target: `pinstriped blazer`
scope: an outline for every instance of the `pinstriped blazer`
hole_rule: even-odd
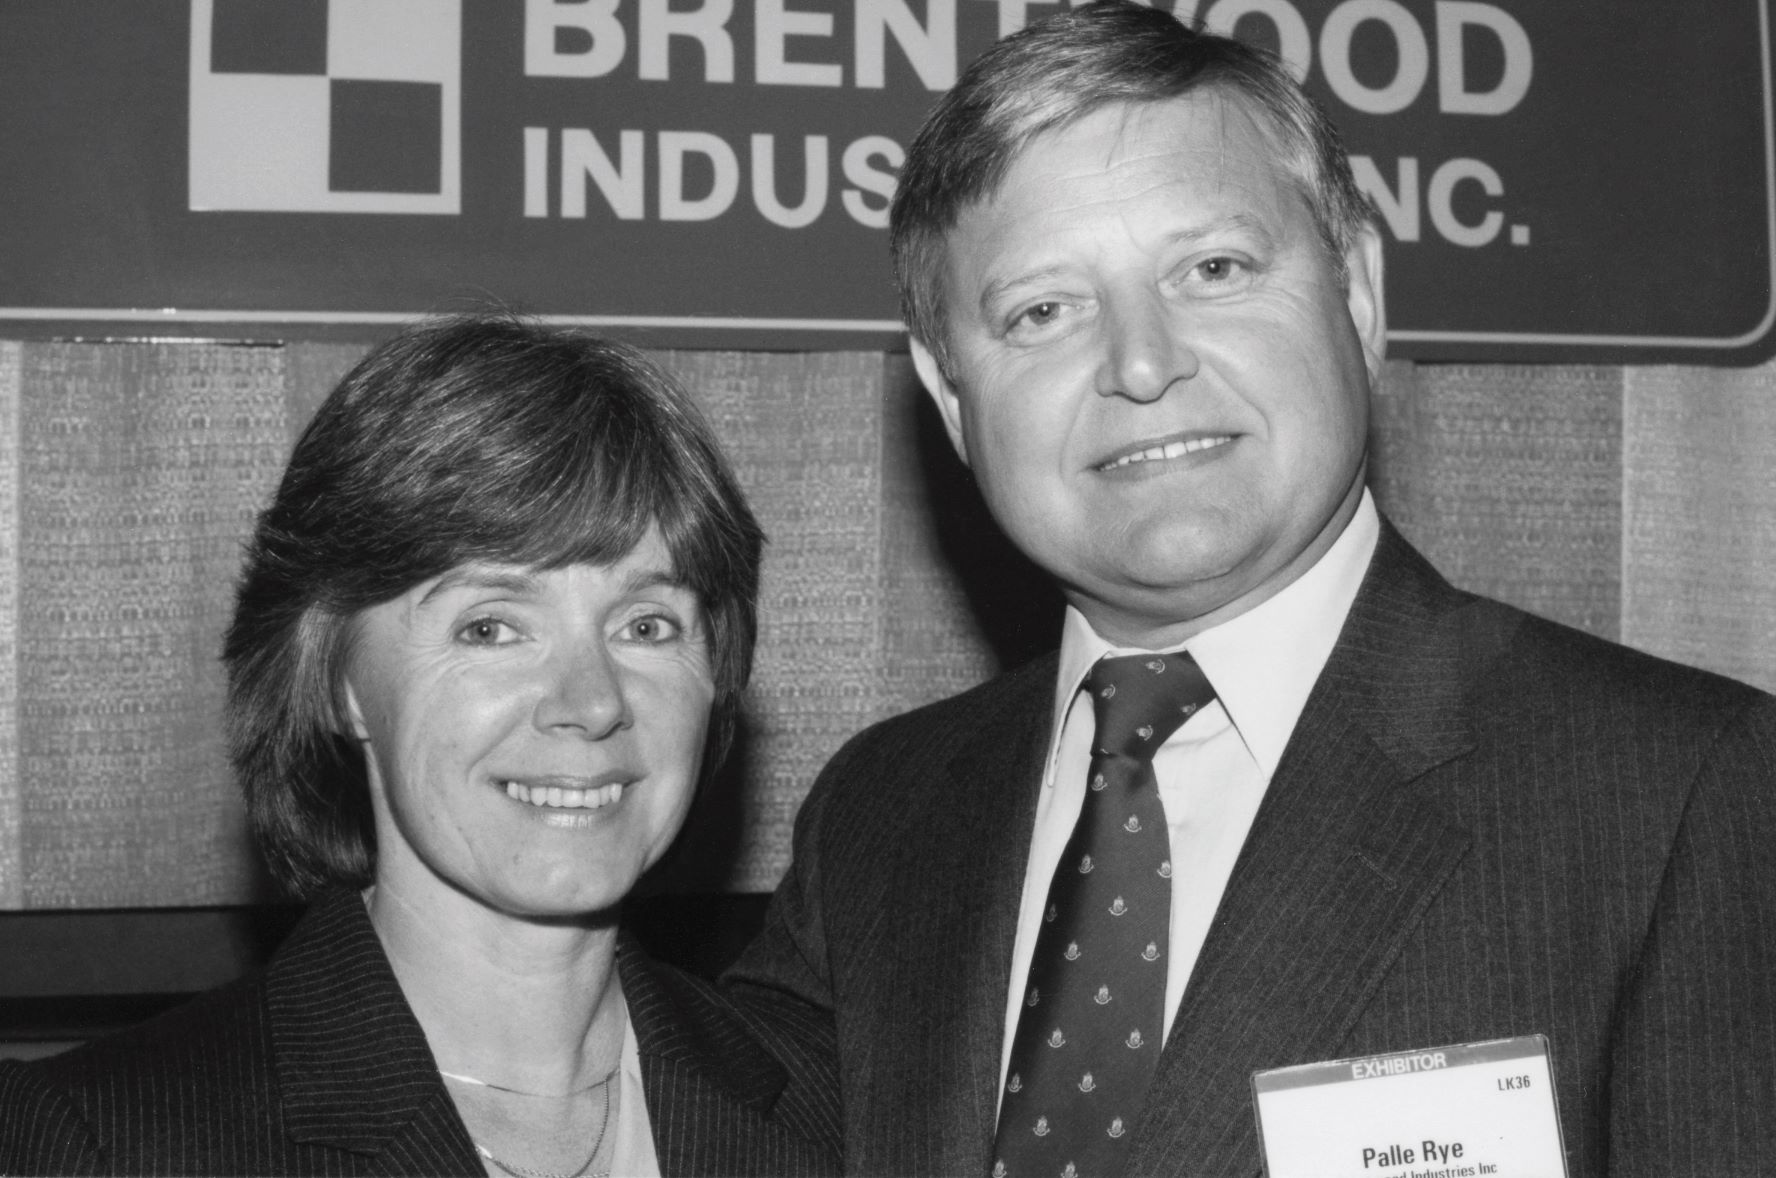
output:
[[[1305,1062],[1534,1033],[1548,1034],[1571,1176],[1776,1175],[1776,699],[1739,684],[1653,659],[1452,589],[1387,525],[1369,572],[1265,795],[1178,1011],[1134,1138],[1129,1174],[1258,1175],[1261,1163],[1249,1080],[1253,1071]],[[838,1033],[847,1171],[861,1175],[984,1175],[989,1171],[1011,949],[1052,704],[1052,657],[963,695],[877,726],[854,739],[827,766],[798,818],[794,859],[760,934],[726,982],[831,1014]]]
[[[433,1057],[355,892],[325,896],[309,911],[265,970],[129,1031],[44,1060],[0,1065],[0,1173],[311,1175],[482,1175],[484,1169],[438,1075]],[[783,1027],[734,1006],[701,981],[656,963],[625,939],[619,947],[619,971],[639,1047],[644,1090],[662,1171],[667,1175],[815,1175],[837,1171],[834,1083],[818,1028]]]

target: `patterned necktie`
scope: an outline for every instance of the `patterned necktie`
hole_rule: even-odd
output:
[[[1169,834],[1151,763],[1154,753],[1188,717],[1214,698],[1214,691],[1187,652],[1100,659],[1086,679],[1097,718],[1088,781],[1080,816],[1051,884],[1012,1050],[995,1143],[994,1178],[1113,1178],[1120,1173],[1161,1047],[1170,913]]]

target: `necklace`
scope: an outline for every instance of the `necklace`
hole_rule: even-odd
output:
[[[522,1096],[565,1099],[596,1088],[603,1090],[602,1110],[599,1127],[590,1153],[582,1164],[571,1172],[558,1172],[534,1169],[502,1160],[477,1141],[470,1139],[479,1156],[513,1178],[609,1178],[609,1170],[593,1174],[591,1168],[599,1153],[606,1135],[610,1111],[610,1083],[616,1076],[618,1068],[614,1068],[602,1080],[565,1094],[537,1094],[493,1084],[474,1077],[439,1070],[444,1077],[488,1089]]]
[[[440,1068],[438,1073],[445,1078],[466,1084],[504,1093],[540,1099],[569,1099],[609,1083],[616,1073],[615,1067],[601,1079],[564,1093],[538,1093],[499,1085],[468,1075],[451,1072]]]

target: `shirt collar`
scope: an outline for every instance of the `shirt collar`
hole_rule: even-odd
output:
[[[1379,516],[1366,488],[1355,514],[1329,550],[1299,578],[1259,605],[1190,639],[1183,647],[1195,658],[1267,781],[1273,774],[1312,687],[1328,659],[1372,557],[1379,537]],[[1068,710],[1091,666],[1105,654],[1141,653],[1133,648],[1116,648],[1096,633],[1082,614],[1069,605],[1063,625],[1049,770]]]

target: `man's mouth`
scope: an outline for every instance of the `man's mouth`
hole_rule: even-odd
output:
[[[596,787],[580,787],[538,784],[528,784],[514,780],[504,781],[504,787],[507,797],[540,808],[577,809],[598,809],[618,802],[630,783],[618,782]]]
[[[1234,440],[1232,435],[1211,435],[1171,441],[1135,450],[1122,454],[1098,467],[1102,471],[1112,470],[1144,462],[1177,459],[1189,454],[1211,449],[1224,445]]]

